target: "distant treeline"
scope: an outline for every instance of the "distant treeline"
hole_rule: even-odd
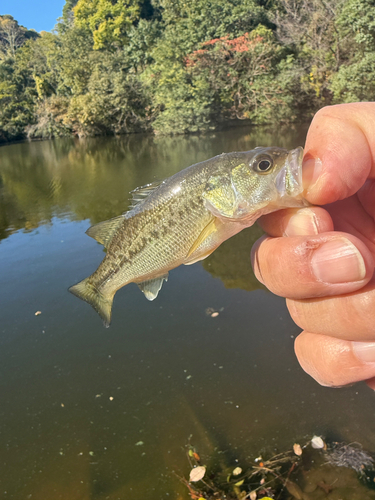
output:
[[[73,134],[79,137],[147,131],[163,134],[203,131],[233,120],[246,120],[254,124],[277,124],[309,119],[315,111],[326,104],[370,100],[375,100],[375,0],[66,0],[62,15],[53,32],[36,33],[21,26],[9,15],[0,16],[0,142],[29,138],[48,138]]]

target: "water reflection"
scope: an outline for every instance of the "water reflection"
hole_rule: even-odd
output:
[[[122,213],[128,206],[129,192],[136,187],[157,179],[163,179],[191,164],[204,160],[222,152],[245,150],[260,145],[296,146],[302,143],[303,132],[290,129],[286,132],[278,131],[279,136],[273,132],[259,129],[249,130],[245,129],[246,133],[239,134],[237,129],[208,135],[203,138],[199,136],[177,137],[155,137],[147,135],[125,136],[114,138],[97,138],[78,141],[70,139],[19,144],[0,148],[0,237],[4,238],[16,230],[23,229],[29,230],[51,221],[54,216],[67,216],[72,219],[80,220],[89,219],[93,224]]]

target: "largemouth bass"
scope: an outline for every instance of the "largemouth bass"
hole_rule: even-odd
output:
[[[283,208],[307,205],[302,195],[302,148],[289,150],[273,147],[258,147],[251,151],[227,153],[188,167],[160,183],[144,186],[133,191],[133,203],[130,210],[122,215],[89,227],[87,234],[106,246],[107,253],[97,270],[90,276],[69,289],[75,295],[89,303],[100,315],[107,327],[110,323],[113,299],[117,290],[132,282],[136,282],[148,300],[156,298],[170,270],[182,264],[189,265],[206,258],[224,241],[254,223],[260,216]]]

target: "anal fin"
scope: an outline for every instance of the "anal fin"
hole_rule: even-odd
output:
[[[168,273],[167,273],[162,276],[149,280],[139,283],[137,283],[139,288],[144,294],[147,299],[151,301],[155,299],[157,296],[162,286],[164,280],[167,281],[168,279]]]

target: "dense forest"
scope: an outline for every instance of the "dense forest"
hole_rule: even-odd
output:
[[[149,131],[161,134],[196,132],[214,128],[230,121],[246,120],[253,124],[276,124],[307,120],[318,109],[327,104],[375,99],[375,0],[66,0],[62,14],[53,32],[36,32],[23,27],[10,15],[0,15],[0,142],[30,138],[47,138],[70,135],[79,137]]]

